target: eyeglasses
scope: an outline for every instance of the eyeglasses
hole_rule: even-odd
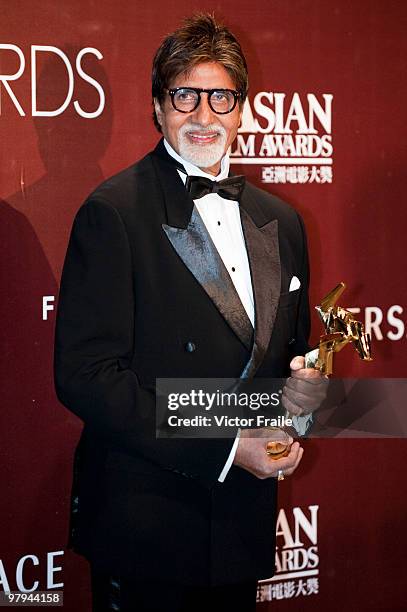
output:
[[[172,104],[175,110],[184,113],[189,113],[194,111],[199,106],[201,99],[201,93],[208,93],[208,103],[212,111],[217,114],[227,114],[234,110],[238,100],[242,97],[241,93],[237,91],[229,89],[213,89],[191,88],[178,87],[170,90],[166,90],[170,95]]]

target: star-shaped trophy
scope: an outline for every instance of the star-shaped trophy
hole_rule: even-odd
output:
[[[314,349],[305,354],[305,367],[318,369],[323,374],[328,377],[333,373],[333,356],[349,343],[353,344],[360,358],[365,361],[372,361],[371,352],[371,341],[370,334],[365,333],[363,324],[355,319],[352,313],[344,308],[335,304],[346,288],[345,283],[341,282],[322,299],[321,304],[315,307],[324,326],[325,333],[321,334],[318,346]],[[278,459],[288,454],[290,446],[288,433],[277,427],[269,428],[269,439],[266,450],[271,459]],[[279,480],[284,478],[279,476]]]
[[[347,286],[342,281],[322,299],[321,304],[315,307],[325,328],[325,333],[321,335],[318,347],[305,354],[305,367],[318,369],[327,376],[331,375],[333,371],[333,359],[334,353],[339,352],[347,344],[351,342],[354,346],[361,359],[365,361],[371,361],[371,341],[370,334],[365,333],[363,324],[355,319],[351,312],[335,304]]]

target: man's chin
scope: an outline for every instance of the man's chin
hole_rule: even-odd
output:
[[[199,144],[191,144],[180,146],[180,156],[188,162],[200,168],[209,168],[220,162],[225,153],[223,144],[210,145],[201,143]]]

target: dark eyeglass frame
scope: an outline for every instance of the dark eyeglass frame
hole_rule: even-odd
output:
[[[214,113],[222,115],[227,114],[231,112],[235,109],[238,100],[242,98],[242,93],[238,91],[230,89],[220,88],[205,89],[201,88],[187,87],[179,87],[171,89],[166,89],[171,98],[172,105],[175,110],[182,113],[187,114],[195,111],[198,107],[201,101],[201,93],[208,93],[208,102],[209,106]],[[181,90],[187,90],[194,91],[198,96],[196,104],[194,108],[188,111],[181,110],[175,106],[174,98],[176,93]],[[229,110],[221,112],[215,110],[211,103],[211,95],[215,92],[226,93],[230,93],[233,95],[234,101],[232,108]]]

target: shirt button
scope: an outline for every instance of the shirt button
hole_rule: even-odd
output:
[[[217,223],[219,227],[221,224],[221,222],[219,221]]]
[[[235,267],[232,267],[232,272],[235,272],[236,268],[235,270]]]
[[[190,341],[188,342],[187,342],[185,346],[185,350],[190,353],[194,352],[196,350],[196,346],[194,342]]]

